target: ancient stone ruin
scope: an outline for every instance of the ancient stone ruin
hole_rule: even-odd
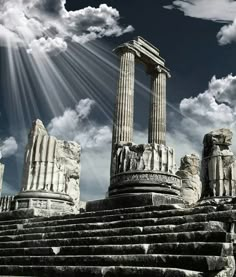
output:
[[[195,153],[190,155],[185,155],[181,160],[181,164],[179,169],[180,170],[176,172],[176,175],[180,177],[182,181],[181,190],[181,195],[186,202],[190,204],[194,204],[195,203],[200,199],[202,192],[202,185],[200,177],[200,173],[201,163],[199,156],[198,157]]]
[[[82,210],[72,209],[75,203],[79,203],[80,155],[80,146],[73,142],[65,142],[49,136],[41,121],[34,122],[26,149],[24,172],[21,192],[12,199],[2,197],[0,203],[1,208],[0,217],[0,276],[69,276],[92,277],[154,277],[236,277],[235,262],[236,198],[235,185],[235,157],[230,148],[233,133],[227,129],[220,129],[211,132],[204,137],[202,160],[196,155],[187,153],[181,160],[181,164],[178,171],[175,162],[174,149],[166,145],[165,137],[166,129],[166,77],[169,77],[169,71],[165,66],[164,60],[160,57],[159,50],[142,38],[139,37],[118,47],[116,51],[121,56],[120,74],[114,118],[110,184],[106,198],[87,202]],[[133,142],[134,74],[136,61],[143,63],[151,77],[151,92],[148,142],[138,145]]]
[[[28,145],[26,146],[22,186],[21,192],[15,197],[16,205],[16,209],[29,208],[36,208],[59,211],[68,211],[72,210],[73,206],[78,206],[80,197],[79,181],[80,179],[80,145],[74,142],[70,142],[59,140],[52,136],[49,136],[43,124],[40,120],[36,120],[33,124],[29,137]]]
[[[1,195],[3,181],[4,167],[4,165],[0,163],[0,197]]]
[[[117,202],[130,202],[131,205],[136,205],[134,198],[139,202],[141,198],[139,194],[145,199],[146,203],[156,201],[156,202],[181,203],[182,199],[179,197],[181,188],[181,181],[179,177],[175,175],[176,169],[174,149],[166,145],[166,79],[170,76],[168,68],[165,65],[165,60],[161,57],[158,49],[139,36],[137,39],[123,44],[114,50],[120,57],[120,71],[114,116],[112,147],[111,176],[110,186],[108,190],[109,198],[105,201],[97,202],[99,207],[114,204],[113,208],[117,206],[111,197],[116,196]],[[151,79],[148,139],[148,143],[138,145],[133,142],[134,86],[135,72],[135,65],[137,62],[142,63],[145,67]],[[129,201],[126,197],[130,197],[132,193],[133,201]],[[118,195],[122,200],[118,201]],[[90,205],[89,208],[94,209]]]
[[[205,135],[203,142],[204,146],[203,151],[202,169],[203,193],[205,197],[209,197],[236,196],[236,159],[230,147],[232,143],[232,134],[231,130],[227,129],[220,129],[211,132]]]

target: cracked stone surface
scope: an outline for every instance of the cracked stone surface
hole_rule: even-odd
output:
[[[29,135],[29,139],[26,148],[22,187],[22,191],[42,191],[68,194],[74,200],[75,204],[78,204],[80,196],[80,189],[79,185],[80,177],[80,155],[81,149],[78,143],[59,140],[52,136],[49,136],[41,120],[36,120],[34,123]]]
[[[4,165],[0,163],[0,197],[1,195],[3,181],[4,167]]]
[[[192,154],[190,155],[186,155],[182,158],[181,159],[181,164],[180,169],[176,173],[180,178],[181,176],[182,182],[181,195],[185,201],[191,204],[195,203],[200,199],[202,190],[202,184],[200,178],[200,159],[198,155]]]
[[[230,146],[232,143],[232,138],[233,134],[230,129],[223,128],[221,129],[215,130],[209,133],[204,136],[203,145],[202,172],[203,196],[236,196],[235,184],[236,186],[236,160],[234,154],[230,148]]]
[[[176,170],[175,157],[173,148],[158,144],[154,143],[148,144],[141,144],[117,145],[115,150],[113,154],[111,173],[112,176],[119,173],[138,170],[145,171],[160,171],[174,174]]]

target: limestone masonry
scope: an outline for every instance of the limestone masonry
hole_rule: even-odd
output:
[[[16,196],[16,209],[35,207],[58,211],[62,211],[71,210],[72,206],[78,206],[80,198],[79,179],[80,181],[80,147],[77,143],[58,140],[54,136],[49,136],[43,124],[40,120],[36,120],[33,124],[29,137],[28,145],[26,146],[25,159],[23,174],[22,188],[20,194]]]
[[[204,145],[203,151],[202,170],[203,187],[204,191],[204,196],[236,196],[236,161],[235,156],[229,147],[232,143],[232,132],[228,129],[220,129],[211,132],[205,135],[203,143]]]
[[[194,204],[195,203],[200,199],[202,192],[202,185],[200,177],[200,163],[201,165],[200,159],[197,155],[193,154],[190,155],[185,155],[181,160],[181,164],[179,169],[180,170],[175,173],[181,178],[182,182],[181,187],[181,195],[186,202],[190,204]]]
[[[179,170],[176,166],[174,149],[166,144],[166,84],[170,74],[158,49],[142,38],[138,37],[120,46],[114,51],[120,56],[120,68],[114,114],[110,177],[107,198],[84,202],[80,202],[80,145],[74,142],[63,141],[49,135],[40,120],[35,121],[29,135],[28,143],[26,147],[21,191],[15,196],[4,196],[0,198],[0,276],[65,276],[100,277],[236,277],[235,266],[236,246],[236,158],[230,147],[233,134],[229,129],[219,129],[206,134],[203,141],[202,157],[189,153],[182,157]],[[147,142],[138,145],[133,141],[134,89],[135,66],[136,62],[142,63],[151,80],[149,121]],[[4,168],[0,163],[0,189]]]
[[[2,187],[3,179],[4,169],[4,165],[0,163],[0,197],[1,195]]]
[[[112,147],[111,181],[108,193],[109,196],[120,195],[127,193],[142,193],[155,192],[162,193],[163,197],[166,193],[168,198],[172,195],[178,197],[180,193],[181,182],[179,177],[175,175],[176,167],[174,150],[166,145],[166,79],[170,76],[169,71],[165,66],[165,61],[160,56],[159,50],[141,37],[137,37],[135,40],[122,44],[114,50],[120,57],[120,71],[114,116]],[[141,62],[144,66],[151,80],[150,97],[149,125],[148,134],[148,144],[136,145],[133,141],[134,94],[135,62]],[[179,202],[174,196],[173,198],[174,202]]]

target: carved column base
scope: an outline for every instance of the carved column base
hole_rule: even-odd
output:
[[[143,193],[152,192],[165,194],[176,195],[176,196],[180,195],[181,185],[181,179],[177,176],[173,174],[156,171],[131,171],[129,172],[121,173],[114,175],[111,179],[109,190],[109,196],[112,196],[125,193]]]
[[[36,191],[28,191],[26,192],[22,192],[16,196],[15,197],[15,210],[24,209],[38,209],[46,212],[47,211],[57,214],[68,213],[73,213],[73,209],[74,205],[73,201],[71,197],[65,194],[49,192],[40,191],[34,192]]]

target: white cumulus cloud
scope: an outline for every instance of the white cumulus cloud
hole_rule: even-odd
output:
[[[92,108],[95,104],[94,100],[88,99],[83,99],[76,105],[75,109],[66,109],[62,115],[54,118],[49,123],[47,128],[50,134],[57,137],[57,138],[79,142],[84,149],[89,148],[94,148],[106,146],[111,140],[111,128],[107,125],[100,125],[95,122],[88,119]]]
[[[217,34],[217,38],[220,45],[225,45],[236,41],[236,1],[230,0],[213,0],[215,1],[209,0],[176,0],[170,5],[164,6],[164,8],[171,9],[176,9],[182,11],[186,17],[187,16],[207,20],[218,22],[223,22],[228,23],[223,26]]]
[[[236,2],[231,0],[213,0],[215,1],[209,0],[176,0],[170,5],[164,6],[165,8],[170,9],[177,9],[181,11],[187,16],[209,20],[222,22],[222,21],[226,22],[230,22],[235,19],[236,11]]]
[[[212,77],[206,90],[194,97],[186,98],[181,101],[179,105],[179,114],[172,112],[168,115],[168,122],[167,145],[174,147],[176,154],[176,162],[179,166],[180,159],[183,155],[194,153],[201,155],[203,136],[214,129],[225,127],[232,129],[234,133],[233,146],[234,151],[236,151],[236,85],[236,76],[229,74],[228,76],[221,78]],[[93,108],[96,103],[90,99],[83,99],[78,103],[74,109],[68,109],[60,116],[53,118],[48,126],[49,133],[63,139],[74,140],[80,143],[82,147],[81,166],[81,196],[83,200],[103,198],[109,186],[112,130],[110,125],[103,125],[89,119],[90,114]],[[147,143],[147,130],[134,131],[134,143]]]
[[[218,41],[220,45],[224,45],[229,44],[233,42],[236,42],[236,18],[231,24],[225,25],[221,28],[217,35]]]
[[[18,148],[18,145],[14,137],[9,137],[2,141],[0,141],[0,159],[2,158],[6,158],[10,156],[15,154]]]
[[[110,125],[102,125],[89,119],[92,109],[96,103],[92,99],[81,99],[74,109],[68,109],[60,116],[53,118],[48,125],[47,128],[50,134],[55,136],[60,139],[76,141],[82,146],[81,165],[81,195],[84,201],[85,200],[100,198],[104,197],[109,184],[109,174],[111,151],[111,143],[112,133]]]
[[[214,129],[221,128],[230,128],[234,132],[233,143],[233,149],[236,150],[236,124],[235,126],[236,118],[236,77],[231,74],[223,78],[218,79],[214,76],[209,83],[208,88],[202,93],[200,93],[195,97],[186,98],[181,101],[179,107],[182,117],[177,117],[175,113],[170,117],[169,123],[171,126],[168,136],[168,144],[174,146],[177,155],[177,162],[179,162],[180,157],[186,154],[195,153],[201,154],[203,136]]]
[[[35,39],[30,43],[29,44],[29,48],[27,51],[28,53],[37,52],[44,51],[42,52],[53,54],[51,55],[56,55],[62,52],[66,51],[67,47],[67,43],[63,40],[64,39],[59,37],[53,38],[46,38],[42,37],[39,39]]]
[[[13,47],[24,46],[30,54],[34,51],[44,51],[42,52],[57,54],[67,49],[67,42],[71,40],[78,43],[82,43],[106,36],[119,36],[125,33],[133,30],[133,26],[122,27],[119,23],[120,16],[118,10],[103,4],[96,8],[90,6],[83,9],[72,11],[67,11],[65,7],[66,0],[0,0],[0,45]]]

